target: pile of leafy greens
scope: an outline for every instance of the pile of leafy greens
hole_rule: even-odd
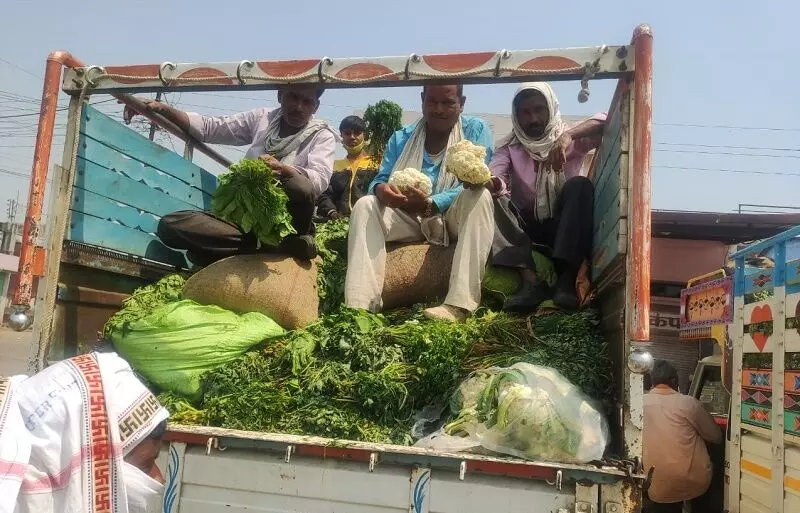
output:
[[[346,218],[329,221],[316,227],[315,242],[322,262],[318,265],[317,284],[320,303],[319,310],[320,314],[325,314],[335,311],[344,301],[344,286],[347,267],[347,242],[349,223]]]
[[[287,208],[288,198],[275,177],[270,167],[263,161],[246,159],[230,166],[229,171],[219,176],[219,183],[212,200],[212,211],[220,218],[237,226],[245,233],[253,233],[259,245],[277,246],[283,238],[296,232],[292,225],[292,218]]]
[[[378,163],[381,161],[389,140],[396,131],[402,128],[402,107],[394,102],[387,100],[382,100],[373,105],[369,105],[365,111],[364,116],[366,127],[365,137],[369,142],[368,151]]]
[[[123,301],[123,308],[110,318],[105,325],[103,331],[103,338],[109,338],[113,332],[122,335],[127,333],[132,323],[147,316],[157,308],[168,303],[179,301],[182,297],[182,290],[186,280],[182,275],[173,274],[165,277],[155,283],[138,289],[130,296]]]
[[[576,327],[556,328],[555,332],[545,332],[558,322],[544,323],[483,311],[461,325],[423,319],[417,307],[386,316],[342,307],[304,329],[294,331],[262,348],[205,374],[202,379],[204,396],[196,405],[173,395],[160,397],[174,415],[173,422],[255,431],[310,435],[382,443],[409,444],[416,417],[425,408],[443,409],[459,385],[486,356],[487,347],[504,348],[502,361],[526,361],[555,368],[579,382],[588,394],[605,392],[610,378],[610,361],[599,352],[589,365],[581,355],[601,349],[594,337],[581,341],[582,332],[568,334]],[[565,344],[574,344],[568,358],[564,356]],[[486,365],[495,365],[495,360],[487,360]],[[593,378],[588,377],[599,373],[604,376]]]

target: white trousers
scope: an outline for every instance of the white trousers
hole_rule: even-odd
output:
[[[381,310],[386,260],[386,242],[416,242],[425,240],[418,219],[402,210],[383,206],[373,194],[361,198],[354,206],[351,215],[348,242],[348,264],[345,287],[345,302],[348,307],[366,309],[376,312]],[[443,303],[472,312],[479,306],[481,291],[481,284],[492,245],[495,227],[491,194],[484,188],[472,190],[464,188],[443,217],[451,240],[457,239],[450,276],[448,293]]]

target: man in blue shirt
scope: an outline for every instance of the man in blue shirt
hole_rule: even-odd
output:
[[[361,198],[355,205],[351,214],[348,244],[348,268],[345,287],[345,303],[350,307],[379,311],[382,307],[381,298],[385,272],[386,242],[407,242],[422,241],[445,246],[455,239],[455,248],[448,293],[443,304],[425,311],[425,317],[460,322],[479,305],[481,285],[494,234],[493,204],[490,192],[484,187],[464,189],[459,181],[446,170],[446,154],[449,147],[464,139],[487,148],[487,162],[491,159],[492,138],[489,126],[482,119],[462,115],[465,99],[461,85],[431,85],[423,88],[422,97],[423,119],[396,132],[389,141],[378,174],[370,186],[370,195]],[[389,183],[392,172],[414,167],[431,178],[433,193],[429,196],[416,187],[402,191]]]

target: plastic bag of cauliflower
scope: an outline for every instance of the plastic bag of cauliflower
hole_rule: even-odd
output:
[[[485,449],[526,459],[571,463],[586,463],[601,459],[609,440],[609,431],[606,418],[592,405],[589,398],[554,369],[523,363],[519,363],[507,368],[494,368],[477,372],[462,383],[451,402],[451,409],[457,416],[455,420],[444,426],[444,433],[451,436],[463,436],[479,444]]]
[[[485,147],[473,144],[470,140],[462,140],[451,147],[447,149],[446,166],[447,171],[453,174],[461,181],[469,184],[480,185],[484,184],[491,179],[491,173],[485,161],[487,152]]]

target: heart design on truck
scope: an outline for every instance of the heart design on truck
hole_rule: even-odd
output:
[[[759,323],[768,322],[773,320],[771,309],[769,305],[762,305],[753,309],[751,313],[750,323],[751,325]],[[766,333],[758,332],[752,332],[751,330],[750,335],[759,351],[762,352],[768,340],[768,336]]]

